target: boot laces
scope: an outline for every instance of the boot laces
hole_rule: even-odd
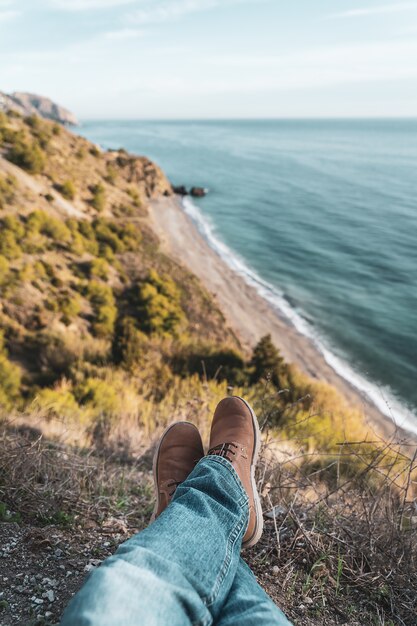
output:
[[[234,449],[238,449],[238,445],[232,442],[227,442],[222,444],[215,446],[208,451],[208,455],[217,455],[227,459],[229,462],[233,462],[233,459],[229,455],[237,456]]]

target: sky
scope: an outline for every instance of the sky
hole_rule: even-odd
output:
[[[70,109],[81,119],[138,119],[336,117],[415,117],[417,113],[417,1],[362,0],[164,0],[0,0],[0,91],[28,91],[48,96]]]

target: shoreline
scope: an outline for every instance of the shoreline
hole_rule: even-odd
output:
[[[395,424],[394,420],[380,410],[367,394],[356,387],[342,376],[327,362],[325,357],[311,338],[299,332],[289,319],[258,292],[256,288],[225,262],[200,232],[197,226],[181,205],[180,200],[176,196],[161,198],[150,203],[149,211],[152,224],[161,241],[162,248],[177,261],[184,265],[196,275],[215,299],[225,317],[227,323],[236,334],[245,349],[250,350],[263,335],[269,333],[286,361],[295,365],[304,373],[314,379],[325,381],[334,387],[347,399],[348,403],[361,410],[365,421],[371,428],[375,427],[381,436],[416,440],[415,434]]]

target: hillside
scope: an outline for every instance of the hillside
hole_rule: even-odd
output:
[[[266,532],[261,542],[246,555],[262,583],[295,624],[412,624],[416,610],[417,560],[416,475],[414,447],[397,437],[385,442],[366,426],[362,415],[328,384],[309,378],[283,359],[267,334],[249,351],[228,323],[216,300],[190,271],[164,253],[149,216],[172,191],[171,184],[155,163],[122,150],[107,152],[58,125],[35,116],[23,117],[16,113],[0,114],[0,519],[1,548],[0,555],[0,624],[57,624],[63,607],[87,574],[125,538],[148,523],[152,507],[151,461],[153,448],[162,429],[175,418],[195,421],[207,438],[210,416],[218,400],[232,391],[252,401],[264,432],[264,450],[258,476],[266,513]]]
[[[75,115],[63,107],[57,104],[48,98],[35,94],[23,92],[16,92],[9,94],[0,91],[0,111],[8,112],[12,111],[24,116],[36,115],[65,125],[74,126],[78,125],[78,121]]]

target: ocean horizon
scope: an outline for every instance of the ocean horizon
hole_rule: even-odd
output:
[[[417,432],[417,252],[414,239],[417,232],[417,119],[374,118],[333,119],[106,121],[85,121],[79,132],[107,149],[123,148],[156,161],[175,185],[200,186],[208,188],[208,195],[200,200],[186,198],[182,206],[215,251],[300,331],[312,339],[334,369],[372,399],[380,410],[408,429]]]

